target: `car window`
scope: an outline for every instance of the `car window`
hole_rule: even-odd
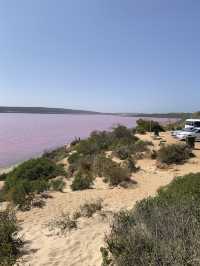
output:
[[[193,126],[194,123],[190,121],[188,121],[187,120],[186,125],[191,126]]]
[[[200,127],[200,121],[196,121],[195,123],[194,121],[194,126],[196,127]]]

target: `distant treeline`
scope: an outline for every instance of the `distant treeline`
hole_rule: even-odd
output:
[[[61,108],[55,108],[37,107],[0,107],[0,113],[23,113],[48,114],[98,114],[97,112],[81,110],[77,110]]]
[[[161,118],[173,118],[184,119],[191,118],[193,115],[193,113],[119,113],[116,115],[121,115],[131,117],[144,117]]]

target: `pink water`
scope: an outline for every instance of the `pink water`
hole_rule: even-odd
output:
[[[109,129],[113,126],[119,123],[127,126],[128,127],[134,127],[138,118],[130,117],[111,116],[99,115],[55,115],[25,114],[0,114],[0,167],[5,167],[22,161],[41,154],[43,151],[57,147],[72,141],[75,137],[79,137],[83,138],[88,136],[93,130],[98,130]],[[166,119],[161,119],[162,123],[166,121]]]

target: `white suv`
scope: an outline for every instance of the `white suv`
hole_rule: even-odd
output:
[[[176,134],[176,138],[178,138],[180,140],[185,140],[188,136],[192,136],[196,138],[196,141],[200,141],[200,128],[196,128],[191,131],[182,131]]]

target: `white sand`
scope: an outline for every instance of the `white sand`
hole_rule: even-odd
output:
[[[142,168],[139,172],[134,174],[134,178],[138,183],[133,189],[109,188],[103,183],[101,179],[97,179],[95,189],[88,190],[77,192],[72,192],[67,187],[65,193],[52,193],[53,198],[47,200],[45,208],[39,209],[32,209],[31,211],[23,213],[19,212],[18,217],[21,223],[22,229],[22,233],[26,242],[25,248],[28,252],[23,257],[26,266],[101,266],[101,260],[100,247],[104,245],[104,238],[105,234],[109,229],[109,220],[103,220],[98,214],[91,218],[80,218],[78,225],[78,229],[70,232],[64,237],[56,236],[47,230],[46,224],[54,217],[58,217],[63,212],[68,212],[72,213],[80,207],[84,202],[99,198],[103,199],[104,210],[115,212],[123,208],[127,209],[132,208],[137,201],[142,199],[151,195],[155,195],[158,188],[169,183],[175,176],[192,172],[200,172],[200,151],[196,149],[195,153],[197,157],[191,160],[187,163],[183,165],[173,167],[167,170],[160,170],[156,168],[155,160],[145,159],[138,161],[138,165]],[[175,142],[167,133],[162,133],[163,137],[169,142]],[[150,135],[146,135],[141,138],[152,140]],[[157,148],[159,141],[154,141]],[[197,145],[200,149],[200,144]]]

